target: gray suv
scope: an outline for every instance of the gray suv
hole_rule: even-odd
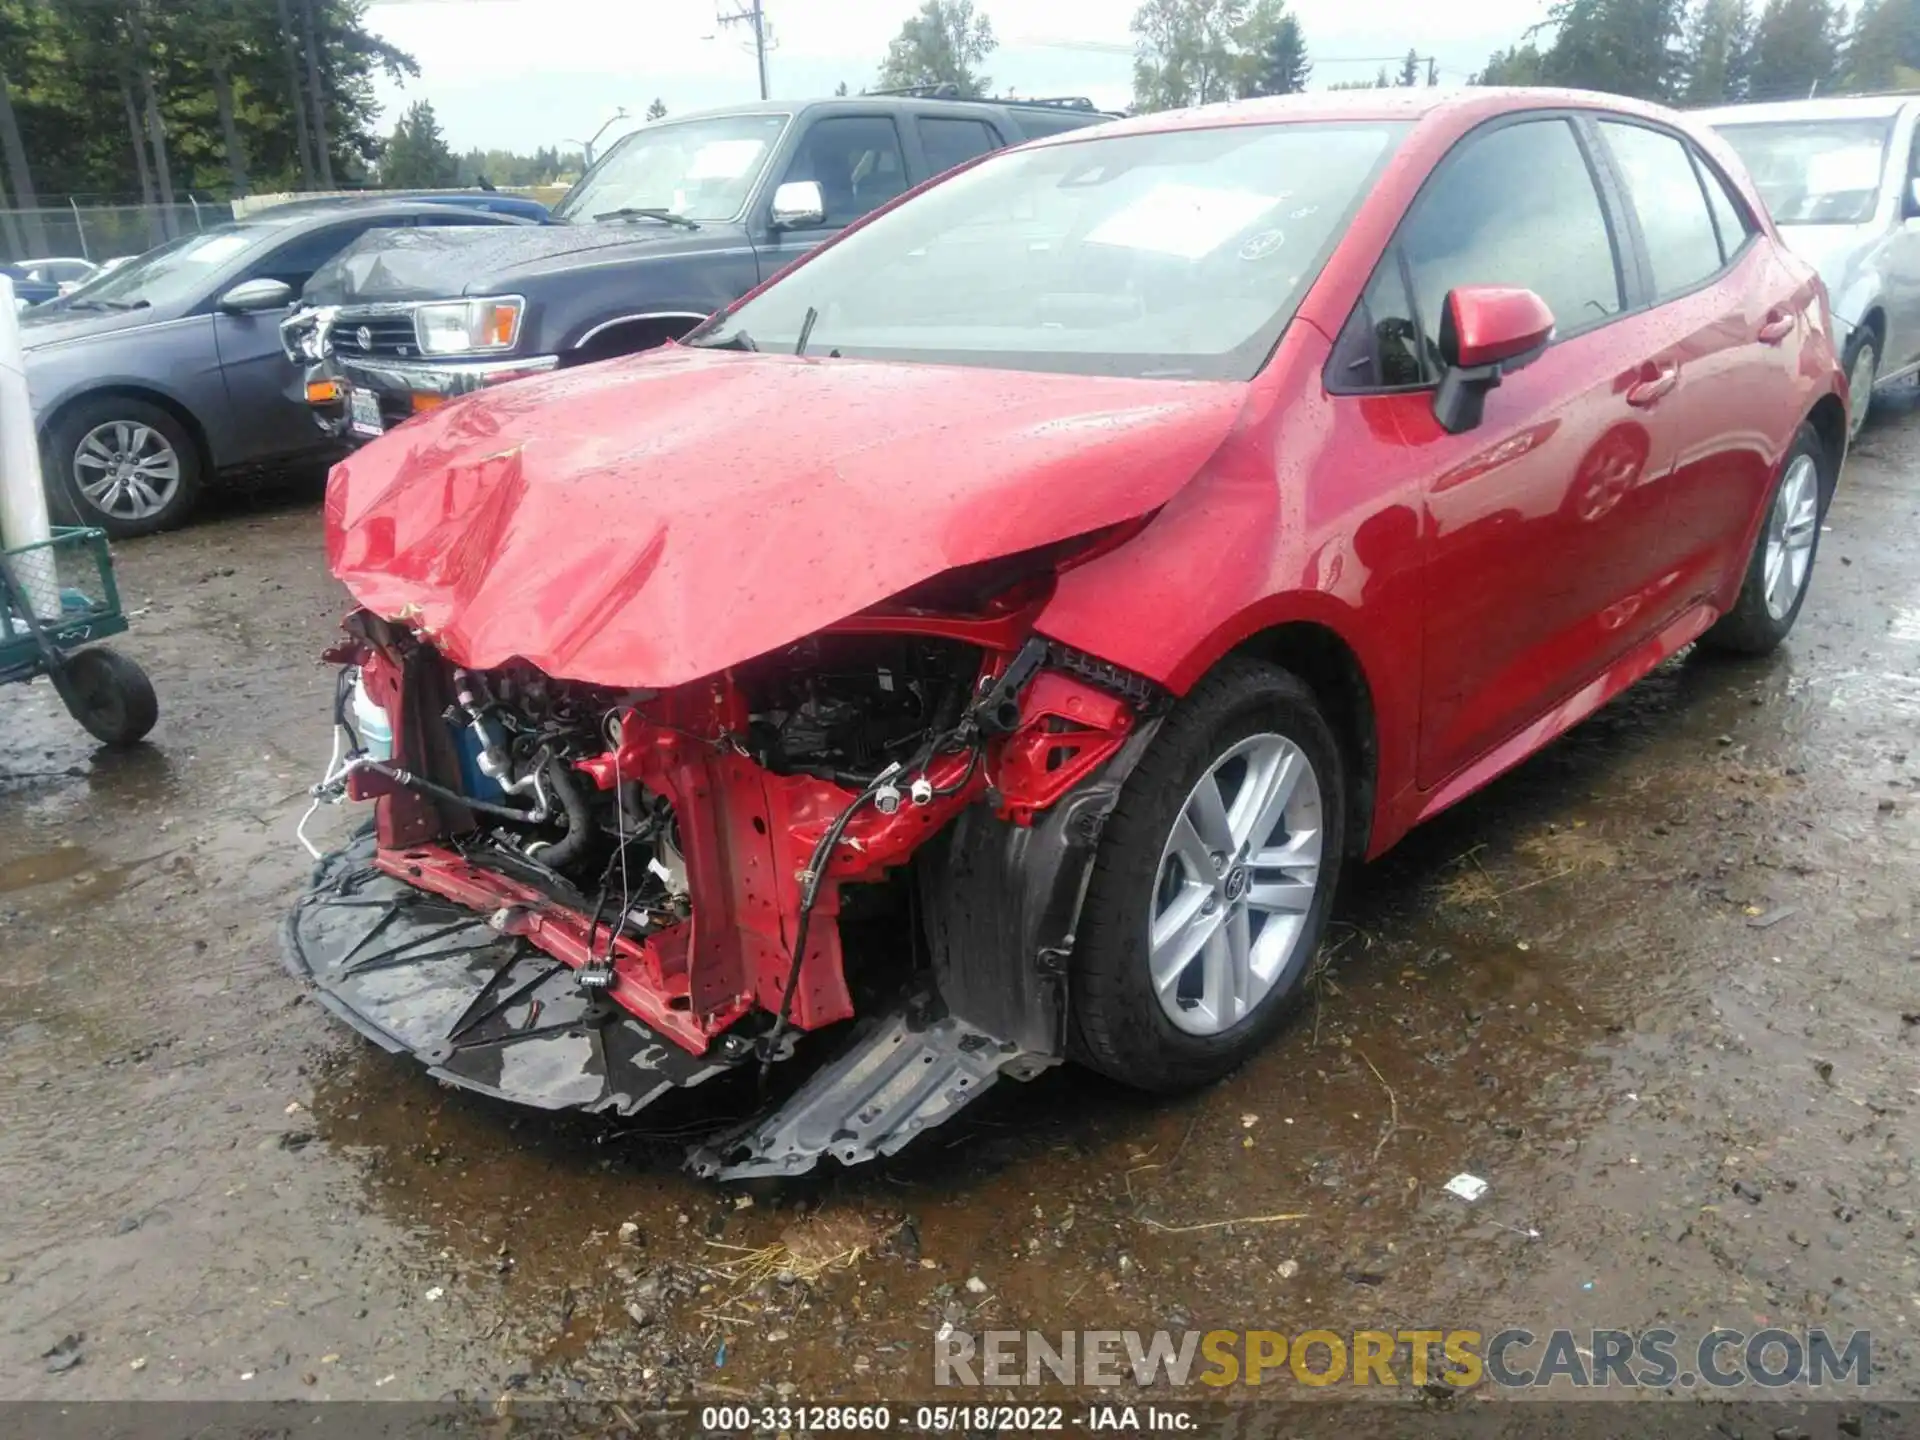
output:
[[[329,413],[357,439],[367,438],[452,395],[531,373],[647,349],[680,336],[855,220],[912,187],[988,151],[1114,118],[1083,99],[977,102],[913,93],[738,106],[649,124],[626,136],[585,174],[554,212],[550,226],[489,234],[427,233],[365,241],[334,267],[335,284],[287,328],[289,354],[317,368],[315,395],[340,394]]]

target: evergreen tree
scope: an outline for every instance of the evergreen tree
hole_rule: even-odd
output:
[[[554,184],[565,174],[578,174],[583,167],[583,157],[577,153],[562,155],[556,146],[538,147],[531,155],[500,149],[471,149],[459,158],[457,172],[462,179],[486,180],[500,186],[523,187]]]
[[[1537,86],[1543,84],[1542,74],[1544,61],[1536,43],[1530,40],[1522,45],[1514,46],[1490,56],[1486,67],[1469,78],[1468,84],[1486,86]]]
[[[1680,46],[1683,17],[1681,0],[1556,0],[1547,22],[1555,31],[1553,42],[1542,58],[1542,82],[1658,100],[1668,99],[1678,91],[1683,57]]]
[[[1865,0],[1853,21],[1842,61],[1843,80],[1848,90],[1877,91],[1913,87],[1920,78],[1920,0]]]
[[[1243,66],[1235,91],[1240,97],[1267,96],[1304,92],[1312,70],[1299,20],[1276,0],[1264,0],[1245,23],[1241,37]]]
[[[662,99],[656,97],[648,107],[645,113],[646,121],[652,121],[664,118],[667,114],[667,108]]]
[[[33,192],[42,205],[61,205],[68,197],[161,200],[163,188],[204,196],[296,188],[318,177],[313,148],[316,130],[327,138],[327,167],[341,182],[361,182],[379,151],[372,77],[381,70],[396,81],[419,73],[414,60],[364,29],[364,0],[295,0],[301,23],[280,23],[280,0],[0,0],[0,169],[16,204]],[[142,245],[149,237],[132,232],[102,244]]]
[[[1703,0],[1689,21],[1686,36],[1686,83],[1681,97],[1690,105],[1707,105],[1736,102],[1745,98],[1754,35],[1753,17],[1747,0]]]
[[[442,135],[431,103],[423,100],[413,103],[401,117],[381,156],[379,177],[382,185],[389,188],[440,188],[454,185],[459,164]]]
[[[1843,16],[1832,0],[1769,0],[1755,28],[1747,94],[1756,101],[1801,98],[1833,89],[1839,77]]]
[[[1402,63],[1398,82],[1401,87],[1413,87],[1419,83],[1420,59],[1415,49],[1410,48]]]

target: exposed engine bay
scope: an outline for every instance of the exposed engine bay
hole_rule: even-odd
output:
[[[1154,686],[1034,636],[1025,610],[1009,604],[996,613],[956,618],[916,610],[867,614],[696,683],[665,691],[623,690],[555,678],[521,661],[482,671],[458,666],[405,626],[357,611],[336,650],[335,755],[313,801],[373,800],[374,832],[324,860],[289,927],[290,955],[330,1008],[388,1048],[414,1052],[443,1080],[537,1105],[626,1112],[732,1069],[758,1077],[761,1113],[696,1145],[689,1162],[704,1175],[795,1174],[828,1153],[847,1163],[891,1152],[1007,1074],[1027,1079],[1064,1055],[1064,955],[1102,816],[1161,708]],[[769,1100],[769,1071],[800,1052],[800,1038],[841,1025],[847,1042],[780,1103]],[[881,943],[850,954],[847,925],[863,905],[889,914]]]

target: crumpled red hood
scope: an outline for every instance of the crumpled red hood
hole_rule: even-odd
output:
[[[413,625],[458,664],[488,669],[518,657],[554,676],[612,686],[665,688],[699,678],[796,640],[952,567],[1022,551],[1142,515],[1169,500],[1223,441],[1239,412],[1245,387],[1229,383],[1115,379],[669,348],[646,356],[506,385],[410,423],[334,469],[325,506],[329,565],[364,607]]]

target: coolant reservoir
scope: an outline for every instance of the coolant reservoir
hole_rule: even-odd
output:
[[[365,688],[363,676],[356,670],[352,688],[351,705],[355,727],[364,753],[373,760],[386,761],[393,757],[393,738],[390,719],[386,711],[373,700]]]

